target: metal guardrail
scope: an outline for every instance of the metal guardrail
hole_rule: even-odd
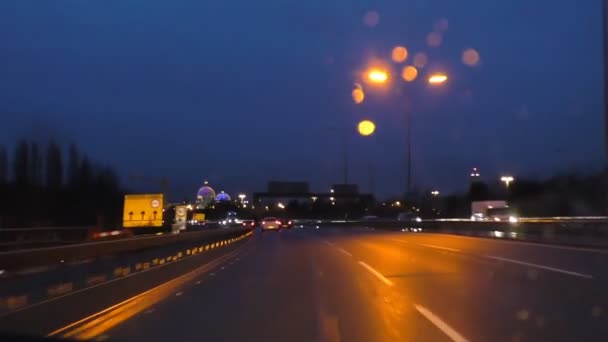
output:
[[[112,255],[157,247],[165,245],[187,241],[215,242],[218,239],[235,237],[242,234],[245,230],[241,228],[235,228],[233,229],[226,229],[195,232],[190,232],[178,234],[168,234],[157,236],[146,236],[123,239],[75,244],[43,248],[27,249],[12,251],[0,252],[0,270],[9,270],[43,266],[90,259],[106,255]]]
[[[98,230],[93,227],[42,227],[40,228],[0,228],[0,249],[7,250],[28,247],[32,248],[59,245],[64,244],[79,243],[90,239],[92,232]]]
[[[452,234],[499,238],[548,243],[600,247],[608,247],[608,218],[601,217],[592,219],[584,218],[541,218],[523,219],[516,223],[487,221],[453,220],[438,220],[406,221],[388,220],[327,222],[333,226],[359,226],[398,231],[421,231]]]

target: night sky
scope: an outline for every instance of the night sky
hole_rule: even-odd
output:
[[[194,0],[2,0],[0,4],[0,143],[12,146],[19,137],[46,140],[52,137],[66,144],[74,140],[95,160],[113,166],[123,177],[131,173],[154,177],[169,177],[172,197],[192,197],[205,178],[219,191],[263,191],[268,180],[309,180],[312,190],[328,191],[330,184],[342,182],[343,140],[347,142],[351,180],[368,192],[372,177],[375,193],[385,196],[398,194],[404,189],[404,109],[412,108],[414,184],[423,189],[436,188],[444,192],[464,189],[470,167],[478,166],[484,179],[496,179],[501,173],[543,178],[564,170],[592,170],[602,167],[603,147],[601,1],[556,0],[401,0],[397,1],[327,0],[214,1]],[[422,79],[407,85],[398,79],[398,65],[392,62],[396,75],[390,87],[366,90],[366,101],[358,106],[352,102],[351,91],[372,58],[389,60],[394,45],[405,45],[411,53],[425,51],[430,61],[420,74],[441,70],[450,76],[443,88],[429,88]],[[424,40],[439,19],[448,19],[449,27],[439,48],[428,47]],[[356,134],[357,121],[368,117],[376,122],[377,132],[367,139]],[[476,68],[463,65],[460,54],[468,47],[480,52],[481,62]],[[379,12],[379,23],[373,27],[365,26],[363,16],[371,10]]]

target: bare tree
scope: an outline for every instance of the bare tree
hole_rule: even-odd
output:
[[[57,143],[53,141],[51,141],[48,146],[46,154],[46,184],[48,188],[55,189],[61,187],[63,180],[63,163],[61,155],[61,150]]]
[[[21,140],[18,144],[15,151],[14,162],[14,171],[15,183],[19,186],[28,186],[30,178],[29,161],[29,150],[27,142],[25,140]]]
[[[42,154],[39,147],[38,143],[34,142],[30,145],[29,164],[29,168],[30,184],[37,186],[42,184],[43,171],[43,167]]]
[[[0,184],[4,184],[8,182],[8,154],[5,147],[2,145],[0,145]]]
[[[81,160],[80,153],[75,143],[72,143],[69,148],[68,154],[67,175],[67,181],[69,185],[73,187],[78,185],[80,182],[80,178]]]

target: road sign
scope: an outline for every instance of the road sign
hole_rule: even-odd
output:
[[[124,196],[123,223],[123,227],[127,228],[140,227],[161,227],[163,224],[163,194],[130,194]]]

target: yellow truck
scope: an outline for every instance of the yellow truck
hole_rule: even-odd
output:
[[[124,196],[123,219],[123,228],[129,228],[152,227],[163,227],[163,194],[128,194]]]

